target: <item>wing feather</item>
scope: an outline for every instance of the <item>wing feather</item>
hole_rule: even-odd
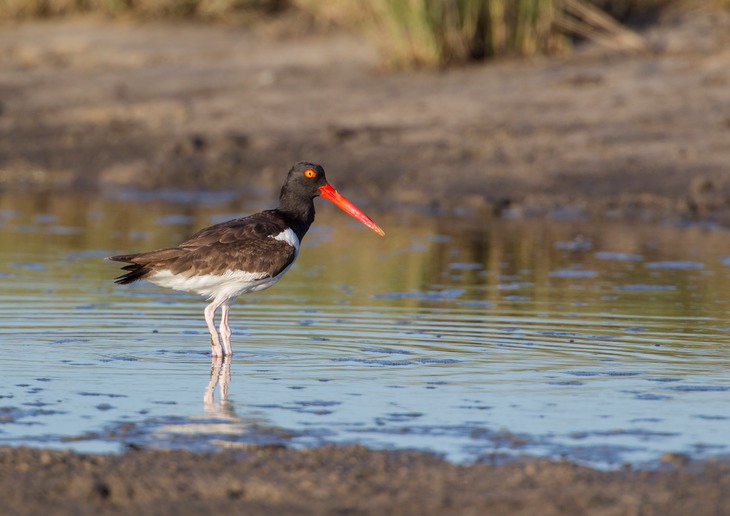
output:
[[[292,264],[296,257],[298,249],[286,241],[273,238],[287,229],[286,223],[269,212],[262,213],[214,225],[199,231],[178,246],[139,254],[114,256],[110,260],[130,263],[122,269],[132,271],[117,279],[118,282],[128,283],[143,278],[156,271],[167,270],[174,274],[192,276],[197,271],[204,270],[210,274],[222,274],[229,270],[238,270],[254,273],[266,273],[266,277],[275,277]]]

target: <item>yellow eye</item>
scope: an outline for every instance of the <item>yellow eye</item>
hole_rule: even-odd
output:
[[[305,177],[309,178],[313,178],[317,176],[317,172],[311,169],[306,169],[304,172]]]

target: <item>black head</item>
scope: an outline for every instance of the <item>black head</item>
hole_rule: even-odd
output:
[[[290,197],[288,198],[312,199],[320,195],[320,187],[327,185],[324,168],[321,165],[307,162],[299,162],[292,167],[289,172],[281,191],[281,198]]]
[[[281,191],[279,211],[294,217],[301,223],[298,235],[302,236],[314,219],[314,206],[313,199],[319,195],[332,202],[340,208],[382,236],[384,232],[366,215],[348,200],[337,192],[327,181],[323,167],[317,164],[306,162],[299,162],[292,167],[283,186]]]

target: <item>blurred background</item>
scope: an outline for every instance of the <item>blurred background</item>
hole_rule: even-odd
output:
[[[671,214],[724,220],[730,198],[727,184],[730,117],[730,2],[723,0],[387,0],[342,2],[319,0],[1,0],[0,9],[0,188],[4,191],[119,191],[169,188],[190,191],[230,190],[246,195],[275,196],[289,165],[303,159],[324,163],[335,186],[355,191],[362,201],[435,210],[539,215],[566,208],[602,215]]]

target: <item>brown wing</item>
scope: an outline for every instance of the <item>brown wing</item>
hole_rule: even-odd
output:
[[[228,270],[265,273],[267,277],[274,277],[288,267],[295,260],[297,250],[286,242],[272,238],[286,229],[286,225],[268,213],[264,212],[253,216],[226,222],[203,229],[178,246],[134,255],[113,256],[111,260],[131,263],[123,269],[132,271],[116,279],[117,283],[128,283],[142,278],[155,270],[169,270],[173,273],[189,276],[196,274],[221,274]]]

